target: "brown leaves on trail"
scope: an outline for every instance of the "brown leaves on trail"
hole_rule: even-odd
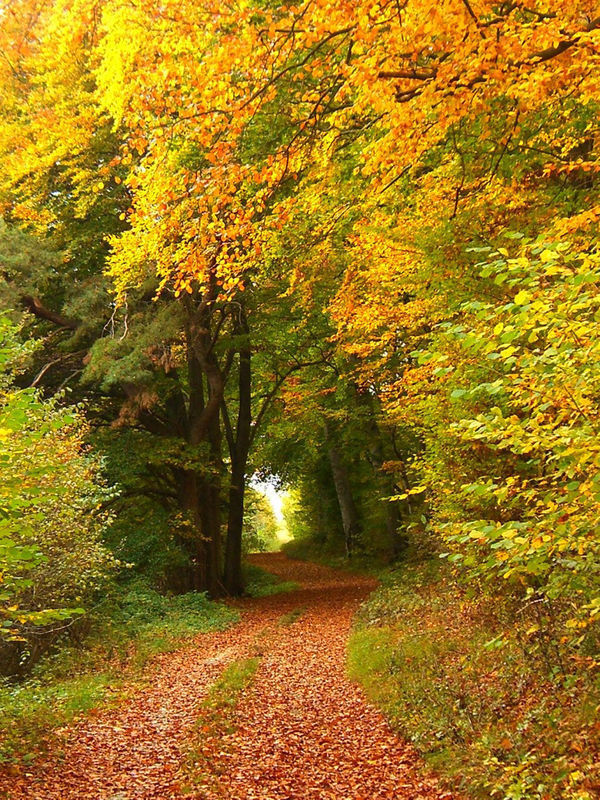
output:
[[[207,797],[226,797],[230,800],[372,800],[434,799],[444,797],[432,780],[418,776],[418,760],[413,750],[398,740],[380,713],[367,704],[359,688],[349,683],[345,675],[345,645],[352,617],[358,605],[373,587],[371,580],[334,572],[323,567],[290,561],[279,556],[259,556],[257,562],[287,580],[299,581],[303,588],[278,600],[282,613],[302,606],[306,611],[294,623],[281,629],[264,656],[252,688],[237,707],[235,730],[225,739],[230,765],[220,794]]]
[[[210,686],[230,663],[243,654],[270,614],[266,610],[264,618],[247,616],[242,625],[224,632],[199,636],[187,647],[175,653],[166,654],[158,658],[146,686],[134,688],[127,700],[117,707],[82,719],[77,727],[70,730],[65,740],[62,736],[52,759],[22,770],[19,776],[12,776],[0,770],[0,799],[5,800],[132,800],[164,800],[178,797],[172,790],[185,748],[185,740],[197,718],[199,708]],[[278,613],[272,612],[274,622]]]
[[[198,736],[212,736],[200,723],[202,698],[227,665],[252,653],[258,639],[263,641],[261,665],[249,690],[240,698],[226,730],[202,746],[213,754],[209,776],[203,775],[189,797],[198,800],[423,800],[451,798],[436,787],[435,779],[421,775],[416,753],[395,736],[380,713],[367,704],[360,690],[345,678],[345,644],[353,613],[372,588],[372,581],[309,564],[290,561],[279,555],[255,556],[257,562],[285,579],[298,581],[303,588],[289,594],[239,601],[243,614],[241,624],[227,632],[199,637],[192,646],[161,658],[151,683],[122,706],[84,720],[70,733],[62,755],[17,777],[0,776],[0,796],[20,800],[174,800],[184,797],[177,773]],[[286,613],[293,621],[289,624],[276,624]],[[301,607],[305,612],[294,620],[293,612]]]

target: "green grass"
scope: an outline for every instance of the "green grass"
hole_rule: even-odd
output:
[[[458,789],[464,796],[484,800],[593,800],[600,786],[600,730],[597,724],[598,686],[582,669],[565,682],[549,675],[546,666],[528,646],[526,632],[531,624],[499,597],[476,596],[454,582],[448,569],[432,561],[422,565],[410,564],[399,570],[386,572],[381,585],[359,612],[348,647],[348,670],[404,737],[411,740],[429,763],[451,787]]]
[[[95,674],[78,676],[70,680],[66,679],[54,685],[45,685],[38,681],[31,681],[18,686],[3,685],[0,689],[0,764],[17,758],[25,763],[32,761],[39,753],[44,738],[52,729],[62,727],[81,714],[88,712],[103,701],[112,682],[112,675],[108,672],[99,672]]]
[[[275,575],[252,564],[244,564],[244,578],[245,594],[252,597],[262,597],[276,594],[296,591],[300,587],[295,581],[283,581]]]
[[[238,612],[199,593],[170,597],[159,594],[141,580],[115,591],[94,613],[89,634],[80,646],[66,644],[54,654],[39,661],[29,679],[19,683],[4,681],[0,684],[0,763],[18,760],[30,761],[38,754],[45,751],[49,734],[73,721],[77,716],[118,701],[125,690],[126,683],[135,683],[142,680],[144,669],[156,655],[177,650],[191,637],[198,634],[223,629],[235,623],[239,618]]]
[[[227,667],[216,683],[211,686],[207,697],[202,705],[202,721],[212,717],[218,722],[230,716],[230,712],[234,710],[240,696],[250,685],[260,664],[260,657],[251,657],[233,663]]]
[[[301,607],[303,608],[297,608],[281,616],[277,624],[281,627],[288,627],[292,625],[305,614],[307,608]]]
[[[228,747],[226,737],[235,732],[235,712],[239,700],[252,683],[262,660],[256,656],[237,661],[228,666],[218,680],[211,687],[207,696],[201,705],[194,732],[188,744],[189,749],[178,776],[178,783],[183,794],[196,794],[201,790],[219,793],[219,777],[223,762],[222,756]],[[217,750],[220,758],[214,757]]]

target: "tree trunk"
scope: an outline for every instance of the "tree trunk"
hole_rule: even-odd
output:
[[[213,597],[219,596],[223,593],[220,579],[221,557],[221,502],[220,483],[210,478],[200,481],[198,496],[199,502],[199,524],[200,534],[198,546],[198,572],[203,585],[202,589],[206,591]]]
[[[385,450],[384,437],[378,423],[378,418],[373,396],[367,392],[360,392],[358,386],[354,385],[357,402],[366,410],[368,417],[370,462],[374,470],[379,476],[384,496],[392,497],[399,492],[393,475],[384,473],[383,466],[385,459]],[[408,543],[407,536],[401,527],[403,514],[399,501],[385,501],[386,505],[386,515],[385,524],[392,550],[392,556],[394,560],[398,559],[406,548]],[[402,481],[406,477],[404,466],[402,465],[403,474]]]
[[[242,540],[244,513],[245,481],[245,470],[239,465],[235,465],[232,471],[229,495],[229,503],[224,573],[224,585],[228,595],[237,596],[243,592],[242,567]]]
[[[231,481],[229,495],[229,505],[224,573],[225,588],[230,595],[239,595],[243,591],[242,568],[242,537],[243,531],[246,472],[251,436],[252,415],[251,402],[251,350],[248,335],[249,331],[246,315],[242,307],[236,327],[236,334],[244,337],[239,352],[238,391],[238,410],[235,437],[230,429],[228,438],[231,461]]]
[[[194,470],[179,470],[178,474],[179,490],[179,501],[181,509],[186,512],[188,525],[192,526],[192,530],[188,533],[188,529],[184,527],[182,539],[190,560],[191,567],[188,573],[182,573],[178,588],[182,591],[208,591],[204,545],[204,533],[201,515],[202,500],[199,484],[199,477]]]
[[[371,443],[370,448],[371,462],[374,469],[379,473],[384,493],[390,497],[397,494],[397,489],[393,476],[385,474],[382,470],[384,462],[384,449],[381,431],[374,416],[372,406],[370,406],[372,414],[369,425],[371,432]],[[394,560],[398,559],[406,548],[408,543],[405,533],[401,530],[402,516],[398,501],[384,501],[386,505],[386,529],[392,549],[392,556]]]
[[[187,435],[188,443],[194,447],[205,443],[208,447],[208,462],[204,468],[187,471],[189,484],[187,508],[197,531],[194,545],[195,585],[198,590],[206,591],[212,596],[223,594],[220,581],[221,559],[221,485],[222,475],[221,434],[219,411],[224,391],[224,380],[214,353],[210,325],[211,308],[206,302],[195,308],[190,303],[185,307],[188,314],[186,333],[189,397]],[[206,377],[206,392],[204,383]]]
[[[338,445],[333,439],[331,422],[326,421],[325,425],[328,443],[328,454],[335,488],[341,515],[344,534],[345,549],[347,557],[351,558],[356,539],[363,529],[360,522],[349,479],[347,468]]]

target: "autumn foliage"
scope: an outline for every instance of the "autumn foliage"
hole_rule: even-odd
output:
[[[377,550],[397,559],[414,545],[447,558],[461,579],[520,614],[533,607],[537,616],[524,635],[534,659],[552,644],[562,678],[597,670],[600,593],[598,394],[600,299],[598,101],[600,94],[600,15],[593,0],[440,0],[313,0],[309,2],[148,0],[15,0],[0,11],[0,211],[10,231],[23,231],[54,254],[45,268],[7,254],[2,291],[14,308],[25,309],[25,329],[45,341],[50,394],[73,379],[94,393],[95,424],[153,454],[124,480],[167,520],[162,535],[179,554],[161,577],[172,589],[238,594],[243,590],[241,563],[246,483],[256,470],[296,488],[297,528],[307,538],[352,554]]]

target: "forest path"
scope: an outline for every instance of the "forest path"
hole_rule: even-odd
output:
[[[452,797],[438,788],[433,778],[424,775],[414,750],[396,737],[381,714],[366,702],[362,691],[345,676],[345,647],[353,614],[375,585],[372,580],[309,563],[293,561],[279,554],[253,556],[253,562],[286,580],[294,580],[301,586],[297,591],[263,598],[237,601],[243,620],[229,631],[197,637],[190,646],[160,657],[148,685],[141,691],[133,691],[126,703],[81,720],[69,733],[62,752],[16,776],[0,776],[0,797],[12,800],[244,800],[439,800]],[[202,725],[202,700],[227,665],[257,653],[261,658],[254,679],[230,714],[229,727],[216,735]],[[204,754],[200,773],[190,782],[190,749],[200,742]]]

